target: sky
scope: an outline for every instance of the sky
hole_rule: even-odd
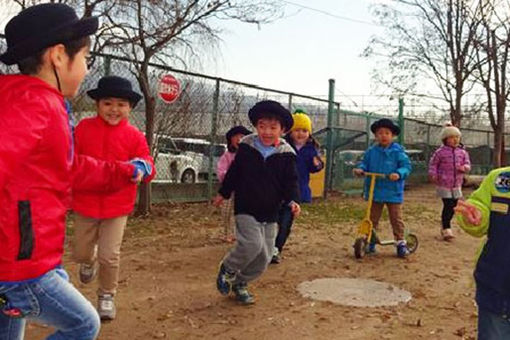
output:
[[[373,20],[368,7],[376,2],[372,0],[317,0],[313,1],[293,0],[293,3],[329,13],[335,17],[316,11],[300,7],[287,3],[285,17],[273,23],[259,26],[237,23],[226,25],[227,31],[222,36],[223,42],[220,46],[221,52],[216,65],[205,71],[221,77],[250,83],[265,87],[314,96],[328,96],[328,79],[335,78],[337,93],[347,95],[353,100],[359,101],[362,94],[368,95],[371,91],[371,81],[370,72],[374,67],[373,62],[360,56],[372,36],[383,32],[382,27],[372,24]],[[352,20],[340,19],[341,16]],[[368,23],[361,23],[353,20],[363,21]]]
[[[371,4],[388,0],[318,0],[312,1],[294,0],[285,2],[285,16],[274,23],[257,26],[233,21],[223,22],[222,26],[225,30],[221,36],[222,40],[216,53],[203,64],[200,70],[189,70],[275,89],[306,95],[328,97],[328,78],[336,79],[336,95],[341,96],[346,104],[351,105],[355,102],[360,106],[363,100],[361,96],[371,94],[371,82],[370,72],[374,66],[373,62],[360,56],[372,35],[383,33],[382,27],[372,24],[373,20],[369,10]],[[0,29],[2,33],[8,17],[15,13],[7,13],[5,8],[0,13]]]

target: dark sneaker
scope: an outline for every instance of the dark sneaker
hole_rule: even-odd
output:
[[[244,305],[250,305],[255,303],[255,301],[253,295],[249,293],[247,289],[247,285],[245,282],[241,282],[236,284],[232,287],[232,289],[235,295],[235,299],[239,302]]]
[[[110,321],[115,319],[116,315],[116,309],[113,298],[113,295],[109,294],[102,294],[104,295],[99,295],[98,300],[98,306],[97,310],[101,320],[106,321]]]
[[[376,244],[375,242],[373,243],[369,243],[366,248],[365,253],[368,255],[375,255],[377,252],[376,248]]]
[[[397,252],[397,256],[401,258],[403,258],[407,257],[410,253],[407,247],[406,243],[402,242],[400,243],[398,243],[396,248]]]
[[[229,271],[221,262],[216,282],[218,291],[223,295],[228,295],[232,290],[232,285],[236,277],[236,276],[235,272],[233,272]]]
[[[279,254],[275,255],[273,255],[271,260],[270,263],[273,264],[279,264],[281,262],[281,258]]]
[[[94,280],[97,274],[97,266],[94,262],[94,264],[88,264],[82,263],[81,265],[80,263],[79,276],[80,282],[84,284],[87,284]]]
[[[365,252],[368,255],[374,255],[377,253],[376,248],[377,241],[377,237],[375,233],[375,231],[373,231],[371,236],[370,241],[366,247]]]

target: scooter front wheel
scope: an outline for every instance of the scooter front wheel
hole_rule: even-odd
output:
[[[410,233],[405,236],[407,246],[410,253],[414,253],[417,249],[419,245],[419,243],[418,239],[416,235],[412,233]]]
[[[360,237],[356,239],[354,245],[353,244],[355,258],[359,259],[363,257],[364,257],[367,243],[366,238],[362,237]]]

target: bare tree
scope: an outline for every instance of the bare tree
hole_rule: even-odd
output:
[[[476,77],[483,86],[487,95],[487,110],[491,126],[494,132],[494,143],[493,166],[499,167],[505,164],[504,135],[505,127],[505,114],[508,100],[510,93],[510,84],[507,73],[507,69],[509,61],[510,29],[510,5],[508,1],[487,1],[488,5],[486,7],[482,17],[482,24],[479,37],[474,44],[477,48],[478,70]]]
[[[373,37],[362,55],[369,57],[384,58],[388,67],[374,71],[374,77],[401,95],[418,88],[424,91],[431,81],[440,91],[442,96],[449,106],[449,113],[453,124],[459,126],[463,117],[462,106],[462,97],[472,89],[473,84],[468,81],[477,66],[473,42],[480,23],[478,14],[482,8],[481,2],[464,0],[393,0],[394,5],[377,5],[374,13],[380,25],[386,28],[386,35]]]
[[[281,17],[282,2],[267,0],[61,0],[56,2],[66,3],[78,9],[86,16],[93,15],[101,16],[101,26],[95,40],[94,50],[109,52],[129,60],[129,70],[137,81],[144,98],[145,110],[145,133],[149,147],[153,149],[157,100],[157,86],[154,82],[151,64],[157,62],[161,64],[185,66],[190,58],[200,59],[200,49],[209,48],[219,41],[222,30],[220,24],[226,20],[235,20],[258,25],[266,23]],[[148,185],[142,187],[137,213],[144,214],[150,210],[150,194]],[[42,0],[15,0],[22,8],[33,4],[47,2]],[[0,0],[1,5],[3,1],[11,4],[11,0]]]

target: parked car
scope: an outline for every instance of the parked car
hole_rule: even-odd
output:
[[[345,166],[349,166],[353,167],[357,165],[362,159],[364,154],[364,150],[343,150],[338,152],[338,157],[339,155],[340,160]]]
[[[204,139],[194,138],[174,138],[173,140],[177,148],[190,157],[194,158],[198,165],[198,178],[201,180],[207,180],[209,172],[209,164],[211,148],[212,146],[213,179],[217,179],[216,174],[216,165],[219,159],[226,149],[226,144],[212,144],[208,141]]]
[[[167,135],[157,136],[158,153],[155,164],[157,172],[156,178],[153,181],[158,182],[193,183],[195,183],[198,179],[198,175],[200,167],[199,160],[191,155],[187,154],[178,148],[172,138]]]

